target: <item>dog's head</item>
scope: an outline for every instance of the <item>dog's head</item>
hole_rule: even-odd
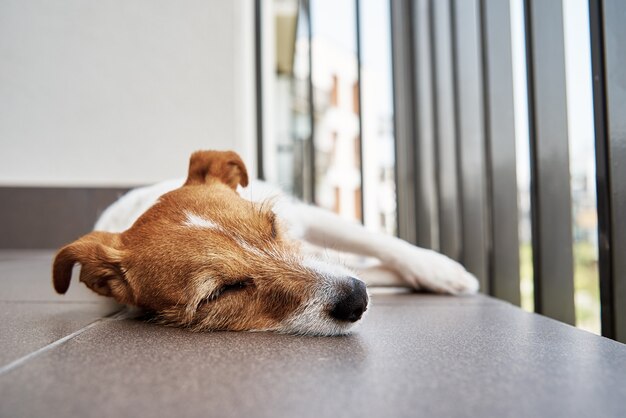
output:
[[[200,330],[271,330],[303,334],[332,335],[343,334],[360,319],[367,306],[368,299],[364,283],[354,278],[342,267],[303,257],[296,242],[287,239],[275,215],[268,204],[254,203],[241,198],[236,191],[238,185],[247,186],[248,180],[247,171],[240,157],[234,152],[201,151],[192,154],[187,181],[182,187],[164,195],[126,231],[121,234],[95,231],[62,248],[57,254],[53,266],[53,283],[57,292],[64,293],[68,290],[74,263],[82,265],[80,280],[98,294],[115,298],[118,302],[143,308],[165,323]]]

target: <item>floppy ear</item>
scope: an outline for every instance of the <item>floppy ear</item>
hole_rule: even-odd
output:
[[[85,283],[88,287],[100,295],[113,297],[120,303],[133,304],[133,293],[126,279],[121,264],[124,253],[120,250],[121,244],[119,234],[97,231],[84,236],[72,243],[64,247],[57,253],[53,265],[53,283],[55,290],[62,295],[68,290],[74,264],[78,263],[81,265],[80,280]]]
[[[189,173],[185,185],[194,185],[205,184],[212,178],[216,178],[235,190],[238,184],[244,187],[248,186],[248,176],[246,168],[242,160],[238,154],[232,151],[197,151],[191,155],[189,167]]]

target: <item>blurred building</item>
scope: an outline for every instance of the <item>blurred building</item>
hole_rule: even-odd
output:
[[[290,192],[306,200],[312,196],[310,190],[315,182],[315,202],[349,219],[362,220],[372,229],[394,234],[395,230],[395,207],[394,148],[392,114],[380,105],[385,76],[362,66],[361,81],[363,92],[359,90],[356,52],[323,37],[313,37],[310,42],[312,50],[309,55],[309,40],[303,28],[306,22],[298,16],[298,29],[289,29],[284,16],[278,19],[276,36],[293,40],[293,47],[282,38],[276,42],[277,67],[274,82],[274,94],[272,128],[273,138],[269,138],[268,146],[277,150],[275,180]],[[314,152],[315,168],[310,167],[310,152]],[[291,51],[291,57],[285,58],[285,51]],[[361,162],[361,140],[363,158]],[[314,112],[311,116],[311,102]],[[311,131],[314,139],[311,145]],[[285,7],[283,13],[290,11]]]

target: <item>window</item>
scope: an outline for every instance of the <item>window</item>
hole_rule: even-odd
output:
[[[393,175],[380,176],[380,171],[394,173],[394,153],[390,41],[389,3],[368,0],[359,2],[360,12],[357,16],[357,2],[275,0],[264,4],[265,27],[261,31],[273,38],[275,70],[263,77],[265,95],[271,97],[263,101],[264,136],[263,143],[266,178],[299,197],[334,211],[346,218],[364,222],[370,229],[395,234],[395,183]],[[359,36],[364,40],[360,58],[357,48]],[[360,33],[357,33],[357,18],[361,19]]]
[[[265,35],[271,34],[275,53],[265,67],[263,113],[268,126],[264,131],[263,148],[267,177],[298,196],[380,232],[400,235],[457,258],[479,277],[483,292],[600,334],[600,283],[604,283],[602,333],[616,337],[616,307],[614,294],[624,287],[611,269],[622,266],[611,251],[613,227],[622,218],[609,216],[622,201],[611,200],[622,185],[624,176],[606,178],[621,167],[608,150],[619,153],[611,137],[597,138],[611,126],[602,108],[610,99],[602,82],[592,85],[592,51],[598,55],[594,80],[606,76],[603,59],[617,51],[604,48],[604,23],[613,15],[604,15],[597,3],[575,0],[559,3],[518,0],[491,2],[358,0],[345,2],[326,0],[275,0],[264,3]],[[620,64],[616,61],[611,85],[620,85]],[[605,230],[605,242],[598,239],[598,225]],[[605,102],[593,101],[592,92]]]

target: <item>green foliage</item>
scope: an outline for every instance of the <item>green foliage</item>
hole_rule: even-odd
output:
[[[575,295],[576,325],[580,328],[598,334],[600,333],[600,311],[599,288],[599,278],[596,246],[589,242],[576,242],[573,249],[574,257],[574,277]],[[532,246],[528,243],[520,245],[521,307],[528,311],[534,311],[533,290]]]

